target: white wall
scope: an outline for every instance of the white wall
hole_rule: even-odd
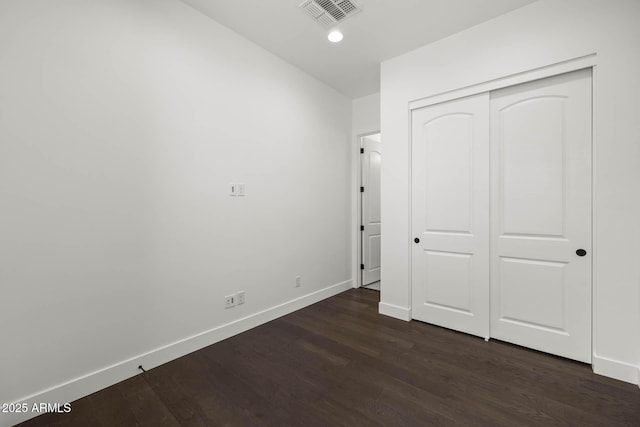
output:
[[[367,96],[355,99],[352,102],[352,132],[354,136],[375,132],[380,130],[380,93],[375,93]]]
[[[11,402],[118,366],[118,373],[71,393],[81,394],[137,372],[137,357],[168,345],[174,358],[186,347],[172,348],[172,344],[245,317],[272,308],[308,294],[321,297],[351,286],[351,192],[347,185],[351,178],[351,100],[176,0],[58,0],[26,0],[0,3],[0,324],[2,328],[0,359],[0,402]],[[224,311],[224,294],[246,290],[246,305]],[[245,182],[247,197],[229,198],[229,182]],[[167,358],[147,358],[147,368]],[[189,348],[207,345],[207,334]],[[295,275],[302,276],[302,287],[295,288]]]
[[[637,186],[640,181],[640,119],[640,51],[637,44],[640,39],[640,3],[636,0],[569,0],[565,1],[542,0],[445,39],[383,63],[381,84],[382,128],[385,143],[382,170],[382,218],[385,225],[382,244],[383,288],[380,312],[406,319],[410,314],[409,253],[410,249],[409,208],[409,165],[408,102],[418,99],[534,69],[592,53],[598,54],[593,80],[594,106],[595,201],[594,270],[594,368],[597,372],[637,384],[640,361],[640,312],[638,279],[640,275],[640,220],[640,197]]]
[[[354,287],[358,287],[360,283],[360,276],[361,272],[359,266],[361,262],[360,245],[360,231],[359,231],[361,220],[360,209],[360,194],[359,190],[360,182],[360,136],[380,131],[380,93],[376,93],[352,100],[352,146],[351,150],[352,160],[352,176],[351,180],[352,196],[351,206],[352,218],[352,232],[351,257],[352,275]]]

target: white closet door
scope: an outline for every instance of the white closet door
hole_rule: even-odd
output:
[[[381,247],[380,184],[381,156],[381,143],[370,137],[363,137],[362,170],[362,185],[364,189],[362,196],[362,224],[364,228],[361,233],[362,243],[362,263],[365,267],[362,271],[362,285],[364,286],[380,280],[381,273],[380,252]]]
[[[412,318],[483,337],[489,337],[489,162],[490,158],[489,129],[489,94],[482,94],[416,110],[412,114],[412,237],[416,243],[412,242]]]
[[[491,258],[491,337],[585,362],[591,362],[591,70],[583,70],[500,90],[491,94],[492,195]]]

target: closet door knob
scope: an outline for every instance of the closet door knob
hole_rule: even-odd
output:
[[[581,257],[585,256],[587,254],[586,250],[582,249],[578,249],[576,252],[577,255]]]
[[[420,242],[420,239],[416,237],[415,239],[414,237],[414,241],[416,244]]]

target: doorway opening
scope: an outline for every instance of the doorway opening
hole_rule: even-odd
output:
[[[360,275],[359,286],[380,291],[381,258],[380,253],[381,231],[380,200],[381,137],[380,133],[360,136],[360,195],[359,199],[360,227],[359,249],[360,257]]]

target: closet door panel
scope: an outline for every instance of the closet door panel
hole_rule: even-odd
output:
[[[489,337],[489,94],[483,94],[415,110],[412,114],[412,244],[412,315],[415,319],[484,337]]]
[[[591,71],[584,70],[504,89],[491,94],[492,209],[491,246],[491,336],[503,340],[585,362],[591,362]],[[579,249],[586,250],[586,255],[580,256],[575,252]]]

